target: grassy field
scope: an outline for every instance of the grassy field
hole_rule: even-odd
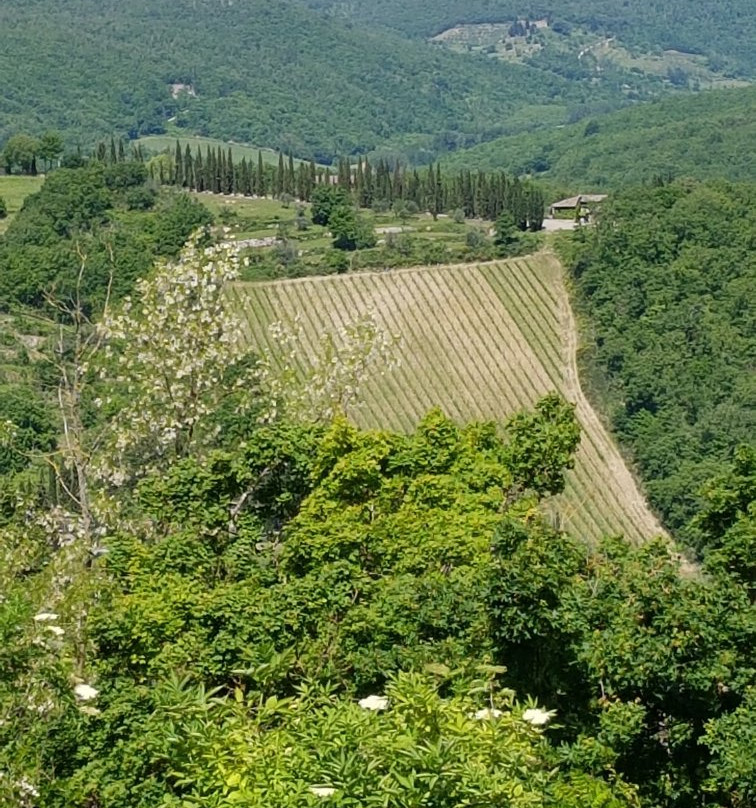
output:
[[[232,288],[236,306],[245,316],[250,341],[263,350],[270,347],[268,325],[300,315],[308,343],[316,344],[324,331],[334,331],[364,313],[373,312],[387,331],[400,335],[400,368],[367,384],[362,404],[349,414],[359,425],[410,431],[429,408],[439,404],[454,420],[490,419],[501,420],[555,388],[575,403],[583,434],[575,468],[569,475],[566,493],[546,504],[553,522],[592,543],[604,534],[623,533],[635,543],[663,532],[647,505],[613,442],[581,391],[576,368],[577,336],[560,265],[552,254],[543,252],[535,256],[487,264],[411,269],[261,283],[239,283]]]
[[[143,137],[134,142],[151,153],[157,154],[166,150],[174,151],[177,139],[181,145],[182,153],[188,143],[193,154],[200,148],[203,154],[208,147],[212,149],[222,148],[225,152],[230,148],[235,162],[240,162],[243,158],[257,166],[258,150],[262,155],[264,163],[277,166],[279,158],[277,151],[246,144],[231,143],[216,139],[197,136],[175,135],[153,135]],[[294,162],[297,166],[301,161],[295,158]]]
[[[44,177],[10,176],[2,175],[0,179],[0,195],[5,201],[8,211],[8,216],[4,219],[0,219],[0,234],[4,232],[7,228],[12,218],[20,209],[26,197],[40,189],[44,181]]]

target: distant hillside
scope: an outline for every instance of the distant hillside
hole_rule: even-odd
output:
[[[349,20],[330,19],[293,1],[236,0],[232,2],[165,0],[5,0],[0,6],[0,142],[22,129],[37,134],[52,127],[87,145],[112,132],[132,136],[161,133],[168,119],[191,133],[284,149],[302,157],[328,161],[336,155],[368,150],[388,138],[419,134],[442,150],[467,145],[539,124],[542,119],[561,121],[586,103],[585,90],[565,79],[531,68],[461,55],[387,31],[375,32]],[[616,91],[603,90],[591,96],[614,106],[624,101]]]
[[[674,50],[705,55],[715,67],[724,68],[749,77],[756,75],[756,5],[750,0],[671,0],[661,3],[656,0],[440,0],[430,3],[425,0],[353,0],[349,4],[339,0],[308,0],[310,5],[335,16],[348,17],[372,24],[383,24],[410,36],[427,38],[458,24],[511,22],[523,18],[536,19],[549,18],[566,28],[577,26],[602,35],[618,37],[630,47],[651,50]]]
[[[662,100],[563,127],[521,136],[503,137],[451,156],[447,160],[449,166],[487,170],[498,168],[517,174],[529,173],[560,183],[579,185],[582,191],[616,188],[653,179],[659,176],[685,176],[701,179],[720,177],[732,180],[756,180],[756,87],[743,89],[711,91],[688,97]]]

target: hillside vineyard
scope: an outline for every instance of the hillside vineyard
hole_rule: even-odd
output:
[[[413,269],[339,277],[234,285],[231,295],[235,306],[248,324],[250,342],[257,350],[272,350],[268,328],[274,321],[302,318],[305,337],[314,347],[323,331],[336,332],[362,314],[375,313],[381,325],[391,334],[400,334],[398,368],[367,383],[363,404],[348,414],[361,426],[411,431],[424,413],[441,401],[447,414],[462,424],[472,420],[503,420],[555,389],[576,404],[583,435],[574,470],[569,473],[566,492],[549,505],[555,521],[580,538],[596,543],[603,535],[623,533],[636,544],[664,532],[650,512],[612,440],[581,391],[576,370],[577,335],[567,299],[562,268],[552,254],[485,265]],[[313,355],[305,344],[301,355]]]

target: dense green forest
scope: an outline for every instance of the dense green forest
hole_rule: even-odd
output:
[[[97,2],[89,0],[61,3],[10,1],[0,6],[0,74],[4,77],[0,106],[0,142],[19,130],[38,134],[52,127],[88,146],[114,132],[132,137],[163,130],[169,118],[189,132],[280,148],[306,158],[329,162],[336,155],[369,150],[391,136],[418,134],[438,151],[537,126],[541,119],[566,120],[570,110],[597,102],[624,103],[624,96],[611,88],[591,88],[524,66],[490,63],[440,50],[386,31],[374,32],[361,25],[326,18],[290,0],[273,4],[250,0],[232,3],[141,0]]]
[[[669,74],[655,75],[625,63],[595,70],[576,52],[540,52],[518,63],[456,52],[411,35],[436,30],[449,20],[512,16],[507,6],[463,10],[458,3],[427,6],[385,3],[329,7],[290,0],[273,4],[250,0],[229,3],[140,0],[99,3],[87,0],[63,3],[9,1],[0,7],[0,68],[4,89],[0,104],[0,143],[19,130],[38,135],[53,128],[86,147],[113,133],[131,137],[174,130],[282,149],[304,158],[328,162],[338,155],[364,153],[378,148],[412,162],[425,162],[447,152],[495,138],[582,119],[672,91],[687,92],[689,82],[674,65]],[[675,46],[709,58],[705,67],[714,77],[754,76],[749,54],[754,22],[750,4],[741,8],[732,0],[731,5],[698,4],[694,13],[680,5],[661,13],[650,4],[635,3],[620,13],[606,6],[581,16],[568,8],[559,13],[592,31],[610,31],[607,20],[622,20],[629,44],[655,49]],[[713,19],[728,19],[719,37],[707,36]]]
[[[445,158],[444,164],[453,168],[482,169],[502,168],[516,174],[528,174],[584,191],[624,187],[664,176],[692,177],[699,179],[721,178],[735,181],[756,179],[756,156],[753,145],[756,135],[756,88],[744,88],[707,92],[683,98],[669,98],[582,121],[562,128],[500,138]]]
[[[598,227],[579,236],[571,262],[577,301],[586,329],[586,366],[607,406],[615,432],[629,449],[640,470],[652,503],[658,508],[669,528],[703,551],[707,546],[692,519],[701,506],[699,493],[709,478],[724,471],[738,445],[752,442],[756,429],[756,386],[753,374],[753,359],[756,354],[756,323],[753,302],[756,297],[756,262],[753,243],[756,232],[756,185],[679,181],[674,183],[640,187],[616,194],[601,212]]]
[[[579,26],[596,33],[618,37],[634,48],[674,50],[705,54],[713,61],[722,62],[752,78],[756,67],[756,56],[752,44],[756,36],[756,14],[749,0],[704,1],[694,5],[678,0],[661,4],[652,0],[561,0],[557,3],[549,0],[447,0],[431,3],[420,0],[358,0],[346,3],[341,0],[306,0],[310,6],[326,11],[336,17],[347,17],[378,25],[384,25],[415,37],[429,37],[455,25],[470,23],[504,23],[526,18],[533,20],[547,18],[566,27]]]

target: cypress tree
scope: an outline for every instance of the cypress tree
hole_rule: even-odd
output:
[[[511,182],[510,209],[515,224],[519,230],[524,231],[527,229],[527,220],[528,216],[527,209],[527,203],[521,182],[516,178]]]
[[[125,162],[125,150],[123,138],[119,138],[118,145],[118,162],[120,163]]]
[[[398,161],[396,161],[394,167],[393,176],[390,181],[388,198],[391,203],[396,199],[403,199],[405,191],[404,173]],[[388,175],[388,164],[386,170]]]
[[[526,195],[527,203],[527,212],[528,228],[533,232],[538,232],[542,228],[544,215],[545,200],[542,191],[534,186],[530,186],[527,191]]]
[[[356,167],[354,187],[355,191],[356,202],[359,207],[366,207],[365,203],[364,188],[364,178],[363,163],[361,158],[359,158]]]
[[[236,193],[236,183],[234,162],[231,147],[229,147],[225,164],[224,185],[225,189],[224,193],[229,194]]]
[[[300,163],[297,171],[296,194],[297,198],[302,201],[304,201],[308,198],[307,188],[309,173],[309,167],[304,163]]]
[[[445,208],[444,199],[444,187],[442,179],[440,162],[436,167],[435,177],[433,174],[433,170],[431,166],[431,177],[433,184],[432,212],[434,220],[437,219],[439,213],[443,212]]]
[[[365,160],[363,181],[364,185],[363,195],[364,207],[368,208],[372,206],[374,201],[375,193],[373,170],[366,156]]]
[[[206,146],[204,172],[204,178],[205,190],[211,192],[213,191],[214,183],[214,153],[209,146]]]
[[[115,137],[111,136],[110,141],[110,164],[116,164],[118,160],[117,157],[117,152],[114,138]]]
[[[408,182],[406,196],[407,201],[413,201],[418,207],[422,207],[422,185],[419,174],[415,168],[413,171]]]
[[[472,176],[470,171],[466,169],[462,172],[461,185],[461,198],[462,208],[467,218],[474,216],[474,202]]]
[[[283,154],[279,151],[278,167],[274,179],[273,189],[275,198],[280,198],[284,191],[284,176],[285,172]]]
[[[221,163],[222,153],[220,149],[216,150],[212,149],[212,165],[211,190],[216,194],[221,192],[222,182],[222,167]]]
[[[176,139],[175,149],[173,171],[173,182],[177,187],[183,185],[183,179],[184,175],[183,170],[183,162],[182,153],[179,141]]]
[[[266,195],[265,172],[261,149],[258,150],[257,165],[257,169],[255,177],[255,186],[254,190],[256,195],[262,197]]]
[[[296,179],[293,155],[290,153],[288,157],[288,161],[284,186],[284,191],[291,196],[294,196],[296,192]]]
[[[195,188],[199,193],[206,189],[205,176],[205,170],[202,158],[201,148],[198,146],[193,168]]]
[[[338,185],[346,191],[350,191],[352,186],[351,169],[351,165],[349,159],[343,157],[339,159],[337,175],[338,179]]]
[[[187,188],[192,189],[196,187],[194,175],[193,157],[192,156],[190,145],[187,142],[184,153],[183,171],[184,169],[183,186]]]
[[[378,162],[376,166],[374,182],[374,199],[384,201],[390,204],[390,182],[388,174],[388,167],[382,157]]]
[[[245,158],[243,157],[237,173],[236,172],[237,182],[237,192],[242,194],[245,196],[252,196],[252,184],[250,170]]]
[[[305,200],[308,201],[312,198],[312,194],[317,183],[317,169],[314,160],[311,160],[309,164],[308,177]]]

